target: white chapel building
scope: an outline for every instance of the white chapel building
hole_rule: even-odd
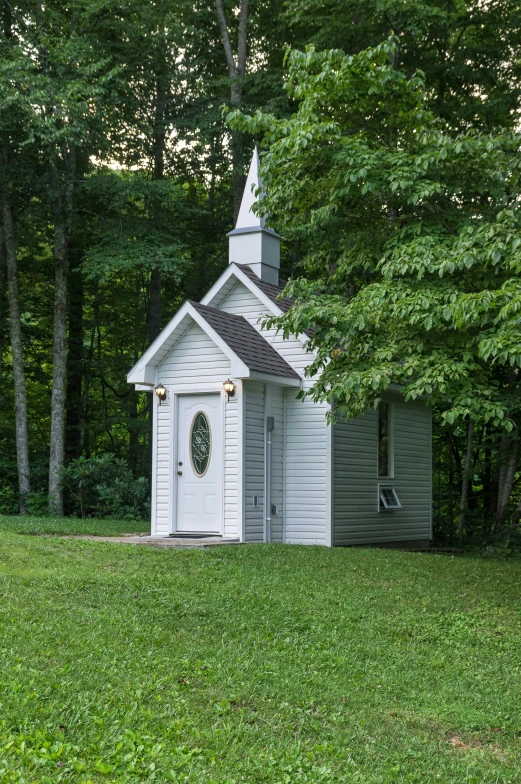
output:
[[[229,234],[229,266],[199,303],[187,301],[131,370],[127,380],[139,390],[153,392],[152,536],[213,536],[247,542],[335,545],[374,544],[427,546],[432,537],[431,412],[422,402],[405,402],[399,393],[390,390],[377,410],[368,410],[363,416],[329,425],[325,419],[329,404],[297,399],[298,392],[312,385],[303,372],[312,360],[305,334],[287,338],[261,326],[265,315],[279,315],[291,308],[291,299],[279,298],[285,283],[279,280],[280,236],[251,211],[260,185],[258,151],[254,152],[236,227]]]

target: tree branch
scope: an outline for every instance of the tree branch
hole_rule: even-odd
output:
[[[247,44],[248,40],[247,35],[247,30],[249,15],[249,0],[241,0],[239,16],[238,39],[238,52],[237,71],[240,76],[244,76],[246,71],[247,55]]]
[[[237,76],[237,69],[234,57],[228,28],[222,0],[215,0],[218,17],[220,25],[224,49],[228,68],[229,75],[232,79]],[[247,4],[247,0],[243,0]]]

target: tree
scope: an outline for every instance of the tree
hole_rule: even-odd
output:
[[[521,62],[516,55],[521,45],[521,10],[517,0],[491,0],[479,4],[471,0],[407,0],[332,0],[287,0],[285,12],[286,21],[291,32],[290,39],[302,47],[312,43],[318,50],[338,48],[349,54],[355,54],[392,36],[396,45],[393,54],[394,66],[409,76],[420,70],[425,76],[426,104],[435,114],[445,120],[450,129],[462,131],[472,128],[493,132],[499,127],[513,129],[519,124],[521,85]]]
[[[288,314],[272,322],[283,330],[297,334],[314,327],[310,345],[317,353],[307,372],[321,374],[308,391],[313,399],[334,401],[337,416],[353,417],[376,405],[388,385],[399,385],[406,399],[419,398],[440,408],[442,423],[450,424],[469,419],[503,431],[505,469],[500,479],[498,525],[509,498],[517,465],[521,407],[518,380],[521,351],[517,315],[520,306],[521,218],[518,210],[520,166],[519,157],[520,137],[513,133],[454,132],[429,111],[422,74],[409,77],[393,65],[394,41],[349,57],[338,51],[293,53],[289,57],[288,88],[299,109],[289,121],[259,114],[254,119],[232,114],[232,122],[254,134],[264,130],[267,147],[262,167],[268,195],[259,208],[270,213],[283,231],[304,241],[308,252],[302,264],[307,276],[290,283],[286,292],[298,299]]]
[[[11,46],[16,47],[19,66],[18,92],[27,96],[27,103],[32,109],[32,132],[45,158],[46,169],[44,198],[47,204],[53,227],[54,287],[54,317],[52,363],[53,370],[51,408],[49,477],[50,512],[63,514],[60,473],[64,463],[67,353],[67,282],[69,245],[72,227],[75,194],[79,177],[90,165],[90,157],[103,151],[108,116],[106,102],[113,89],[115,69],[100,44],[103,39],[103,22],[111,5],[85,1],[69,8],[60,3],[18,4],[12,17]]]
[[[16,446],[19,486],[19,507],[21,515],[27,513],[27,499],[31,489],[28,443],[28,430],[25,373],[23,356],[20,311],[20,301],[16,244],[11,207],[8,198],[4,193],[1,200],[0,239],[5,249],[8,287],[9,318],[14,387],[14,401],[16,432]],[[5,190],[5,172],[0,166],[0,177],[4,173],[3,181]]]
[[[10,344],[13,370],[15,427],[16,437],[16,458],[18,473],[19,509],[21,514],[27,513],[27,500],[31,490],[30,475],[26,387],[23,350],[16,231],[14,221],[14,180],[24,180],[23,168],[19,164],[21,144],[28,143],[30,136],[26,127],[30,122],[24,100],[13,86],[19,76],[20,65],[13,39],[11,8],[4,9],[0,40],[4,57],[1,74],[3,78],[0,90],[0,257],[5,263],[2,267],[2,301],[5,296],[5,285],[7,281]],[[3,351],[3,333],[0,357]]]
[[[237,56],[233,51],[229,29],[223,4],[223,0],[215,0],[230,82],[230,104],[234,109],[240,107],[242,100],[243,85],[242,84],[246,71],[248,51],[248,40],[249,0],[241,0],[238,17],[237,46]],[[232,134],[232,161],[233,183],[234,213],[234,223],[237,218],[243,191],[244,177],[241,165],[243,161],[241,133],[235,130]]]

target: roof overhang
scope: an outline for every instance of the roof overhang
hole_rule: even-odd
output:
[[[302,378],[292,378],[258,371],[254,370],[250,370],[249,379],[281,386],[287,387],[302,388]]]
[[[265,294],[237,264],[231,261],[227,268],[216,282],[201,300],[201,304],[217,307],[220,302],[224,300],[226,296],[230,291],[232,287],[226,285],[233,278],[244,284],[247,289],[253,293],[266,308],[270,312],[276,316],[283,315],[284,311],[269,297]],[[300,341],[304,344],[309,340],[309,336],[303,333],[297,336]]]
[[[201,304],[216,307],[226,296],[229,292],[229,288],[225,284],[232,278],[236,278],[262,302],[266,309],[276,316],[281,315],[283,311],[263,292],[257,287],[254,283],[241,269],[237,264],[231,262],[216,282],[201,300]],[[218,294],[222,294],[221,298]]]
[[[192,323],[196,323],[208,336],[230,361],[231,365],[231,375],[237,379],[256,379],[291,387],[301,385],[301,380],[273,374],[263,373],[250,369],[240,357],[232,350],[228,344],[205,319],[190,302],[185,302],[169,323],[146,351],[127,376],[128,383],[134,384],[139,391],[144,391],[156,385],[158,367],[175,346]]]

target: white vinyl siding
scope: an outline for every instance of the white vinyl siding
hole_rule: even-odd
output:
[[[285,477],[285,543],[317,544],[328,545],[329,515],[328,507],[329,478],[327,453],[328,447],[328,436],[326,419],[327,405],[316,404],[311,401],[297,400],[295,390],[286,390]]]
[[[301,340],[295,337],[284,340],[282,334],[277,334],[275,330],[266,330],[261,328],[262,317],[269,312],[256,296],[240,282],[238,282],[225,299],[217,306],[223,311],[244,316],[262,335],[288,363],[292,367],[303,377],[305,367],[311,363],[313,356],[310,352],[306,351]]]
[[[283,543],[284,505],[284,490],[283,486],[284,468],[283,464],[284,452],[284,390],[281,386],[270,385],[268,395],[268,402],[266,408],[266,416],[274,416],[274,429],[272,433],[271,502],[277,509],[276,515],[271,514],[271,541]]]
[[[277,506],[277,515],[272,521],[272,540],[293,543],[318,544],[329,544],[328,537],[330,511],[327,498],[329,483],[327,451],[328,445],[326,415],[329,406],[296,399],[297,391],[291,388],[276,393],[274,385],[270,391],[273,403],[280,411],[278,416],[274,409],[265,415],[275,415],[275,428],[273,436],[272,500]],[[241,282],[237,282],[218,307],[224,311],[244,316],[303,378],[306,366],[312,361],[312,354],[306,350],[301,340],[295,337],[286,340],[274,330],[263,330],[260,323],[267,310],[257,297]],[[283,401],[286,394],[284,431],[279,434],[277,425],[279,414],[284,420],[284,411],[279,408]],[[247,522],[251,493],[246,489],[246,518]],[[246,448],[250,437],[249,426],[246,419]],[[262,532],[255,534],[257,542],[262,539]],[[277,395],[283,393],[277,404]],[[248,473],[245,481],[248,488]],[[258,516],[262,523],[263,509],[262,514]],[[279,516],[279,506],[282,512]]]
[[[192,391],[193,383],[223,383],[230,374],[231,370],[231,364],[229,359],[197,323],[192,323],[172,350],[165,358],[158,368],[158,381],[166,386],[175,385],[176,391]]]
[[[337,422],[334,426],[334,460],[333,544],[338,545],[431,539],[431,411],[421,402],[405,402],[399,395],[390,395],[385,398],[392,406],[392,438],[394,454],[394,475],[393,479],[379,480],[377,474],[377,412],[372,410],[348,422]],[[378,511],[378,483],[395,486],[402,508],[395,511]]]
[[[173,398],[170,388],[174,388],[176,392],[191,392],[194,385],[221,383],[230,375],[231,370],[230,361],[197,324],[192,323],[163,361],[158,367],[157,378],[169,391],[166,404],[157,407],[156,426],[156,491],[152,511],[152,533],[159,536],[168,534],[172,531],[173,511],[171,504],[175,504],[172,494],[173,472],[175,468],[173,450],[175,434],[172,430],[172,417]],[[225,508],[225,535],[237,535],[237,515],[233,513],[237,503],[237,484],[230,477],[233,468],[233,450],[237,451],[237,416],[227,409],[226,416],[224,504]]]
[[[224,478],[224,536],[234,537],[239,535],[238,522],[238,479],[237,475],[238,467],[238,406],[237,397],[232,397],[225,404],[225,455]]]
[[[262,542],[264,538],[264,489],[265,429],[264,425],[265,395],[264,385],[252,382],[245,382],[244,389],[245,444],[244,448],[245,458],[245,540],[251,542]],[[253,495],[258,496],[258,507],[253,505]]]
[[[159,404],[154,400],[156,412],[154,419],[156,430],[156,460],[155,483],[155,509],[152,514],[152,535],[167,536],[171,530],[169,507],[171,479],[170,472],[171,458],[170,435],[171,402],[169,398],[166,403]]]

